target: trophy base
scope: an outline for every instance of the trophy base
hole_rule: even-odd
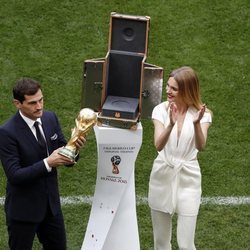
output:
[[[72,160],[73,161],[75,161],[75,157],[76,157],[75,151],[72,150],[67,148],[68,147],[62,147],[64,148],[60,149],[58,153],[61,155],[62,155]]]

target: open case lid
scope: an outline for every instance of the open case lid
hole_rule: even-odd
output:
[[[113,12],[110,17],[110,21],[109,44],[109,50],[128,51],[130,52],[146,54],[147,53],[148,41],[149,25],[150,17],[146,16],[140,16],[126,15],[120,14]]]

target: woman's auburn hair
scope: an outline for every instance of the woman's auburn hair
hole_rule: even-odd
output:
[[[198,77],[196,73],[191,67],[187,66],[185,66],[175,69],[170,73],[169,77],[173,77],[177,83],[178,84],[179,92],[180,96],[182,97],[184,102],[189,106],[194,106],[197,110],[201,109],[201,108],[203,104],[201,99],[200,90],[200,86]],[[208,109],[205,111],[209,111]]]

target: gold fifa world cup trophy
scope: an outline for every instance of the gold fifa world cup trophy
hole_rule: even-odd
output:
[[[97,119],[97,115],[96,114],[92,109],[88,108],[83,108],[79,113],[75,121],[76,126],[72,129],[71,137],[66,146],[59,150],[59,154],[60,154],[69,158],[74,161],[78,153],[76,147],[75,143],[79,137],[83,136],[84,138],[96,123]]]

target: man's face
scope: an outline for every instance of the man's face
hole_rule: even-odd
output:
[[[36,119],[41,117],[43,113],[43,95],[41,90],[40,89],[33,95],[25,95],[25,99],[22,104],[20,101],[16,100],[14,100],[14,103],[16,107],[20,110],[23,115],[33,120],[37,120]]]

